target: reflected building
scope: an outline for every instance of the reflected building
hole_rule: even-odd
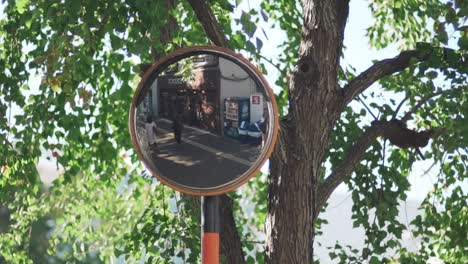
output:
[[[162,118],[173,120],[178,115],[182,115],[184,124],[206,130],[219,135],[228,135],[236,138],[236,132],[242,121],[249,123],[257,122],[263,117],[264,99],[254,81],[246,71],[232,61],[213,55],[204,54],[187,58],[188,62],[175,64],[158,76],[152,85],[148,95],[141,104],[140,113],[152,115],[156,119]]]

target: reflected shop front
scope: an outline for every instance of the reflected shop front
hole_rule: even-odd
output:
[[[146,73],[146,81],[140,84],[132,105],[134,117],[132,131],[146,166],[168,185],[180,191],[189,193],[209,191],[227,185],[241,185],[264,161],[263,156],[266,156],[266,146],[271,146],[271,128],[273,123],[270,117],[273,112],[271,97],[259,76],[240,61],[210,52],[199,53],[182,57],[159,66]]]
[[[155,118],[162,118],[173,119],[178,115],[182,115],[184,123],[199,128],[218,134],[224,133],[229,136],[237,138],[236,130],[242,121],[251,122],[261,121],[263,114],[263,97],[251,77],[236,64],[226,59],[213,55],[193,56],[191,65],[179,63],[174,65],[157,78],[139,108],[139,114],[151,115]],[[184,76],[184,66],[192,67],[192,76]]]

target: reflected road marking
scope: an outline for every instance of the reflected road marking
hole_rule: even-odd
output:
[[[232,155],[207,146],[193,141],[189,139],[185,138],[183,138],[183,142],[184,142],[199,148],[211,153],[219,157],[222,157],[246,166],[250,167],[252,163],[247,160],[236,157]],[[161,132],[165,132],[164,133],[170,134],[173,133],[164,129],[158,128],[156,128]]]

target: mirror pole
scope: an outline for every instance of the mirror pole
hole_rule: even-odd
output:
[[[219,264],[220,236],[219,237],[220,229],[220,196],[201,196],[201,206],[202,232],[201,236],[202,250],[202,264]]]

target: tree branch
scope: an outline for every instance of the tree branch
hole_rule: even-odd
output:
[[[448,92],[452,92],[455,90],[464,90],[462,89],[447,89],[449,90],[445,90],[433,93],[433,94],[428,95],[420,100],[411,110],[406,113],[405,114],[401,119],[402,122],[405,122],[409,120],[414,112],[417,110],[424,104],[434,97],[441,95]]]
[[[317,193],[317,197],[316,208],[317,212],[321,209],[335,188],[349,176],[354,170],[357,165],[362,159],[366,151],[371,144],[375,141],[377,137],[381,135],[388,123],[382,122],[373,122],[372,124],[360,137],[348,151],[346,156],[336,170],[321,183],[319,185]]]
[[[334,172],[331,173],[323,182],[319,184],[318,191],[318,199],[316,205],[316,210],[320,210],[336,187],[348,177],[354,170],[356,166],[362,159],[367,149],[378,136],[385,136],[384,131],[389,131],[393,125],[391,120],[389,121],[384,121],[372,122],[372,124],[361,136],[352,147],[348,150],[348,154]],[[460,91],[466,90],[466,87],[446,90],[435,92],[424,97],[409,111],[398,121],[405,123],[410,119],[413,113],[432,98],[442,95],[449,92]],[[396,109],[396,112],[401,108],[405,98]],[[396,113],[392,116],[396,118]]]
[[[210,6],[206,0],[187,0],[194,10],[198,20],[199,20],[208,37],[215,45],[224,47],[228,47],[228,42],[226,37],[223,33],[221,27],[214,14]]]
[[[438,96],[451,92],[458,92],[462,91],[467,90],[468,87],[464,86],[463,87],[451,89],[444,90],[436,92],[435,92],[424,97],[409,111],[404,114],[404,115],[400,120],[403,122],[407,122],[415,112],[417,110],[421,107],[431,99]],[[400,104],[397,109],[395,115],[394,113],[393,118],[395,118],[397,113],[401,107],[404,101],[408,99],[409,98],[405,98]]]
[[[261,58],[268,62],[268,63],[274,67],[281,73],[284,70],[280,68],[279,65],[280,64],[276,64],[271,60],[273,59],[268,59],[268,58],[260,54],[258,54],[260,57]]]
[[[367,70],[363,72],[352,80],[343,88],[344,100],[345,105],[347,104],[373,84],[375,82],[384,77],[403,70],[409,66],[411,58],[415,58],[421,61],[427,59],[427,56],[420,56],[421,53],[415,50],[411,50],[409,51],[404,51],[394,58],[382,60],[377,62]]]
[[[405,101],[409,99],[409,98],[407,95],[400,103],[397,107],[393,114],[392,119],[395,119],[400,109],[403,105]]]
[[[429,61],[433,59],[442,60],[448,64],[444,65],[440,68],[450,68],[455,69],[461,72],[466,72],[466,57],[461,53],[452,49],[444,47],[433,47],[427,43],[419,43],[416,50],[403,51],[396,57],[379,61],[348,83],[342,90],[345,105],[354,99],[358,95],[364,91],[374,83],[383,77],[402,71],[415,62]]]
[[[371,110],[367,105],[361,98],[359,95],[357,97],[358,99],[361,103],[371,115],[374,119],[375,120],[379,119],[376,117],[378,116],[375,116]]]

